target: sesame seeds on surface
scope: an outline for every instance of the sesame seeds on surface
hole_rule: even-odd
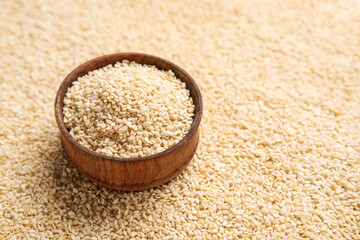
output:
[[[181,140],[189,130],[192,123],[195,106],[185,83],[175,77],[173,71],[162,71],[153,66],[139,64],[125,60],[121,62],[93,71],[73,82],[64,99],[64,122],[70,133],[76,140],[86,147],[97,152],[111,156],[126,158],[145,157],[163,151],[171,147]]]
[[[0,101],[0,239],[134,239],[211,239],[244,239],[248,240],[273,239],[360,239],[360,117],[359,45],[360,27],[359,0],[318,1],[288,0],[166,1],[52,1],[48,0],[30,1],[0,0],[0,63]],[[163,57],[182,66],[196,81],[202,93],[204,110],[200,128],[200,141],[194,158],[186,169],[172,181],[156,188],[137,192],[121,192],[100,187],[79,175],[66,158],[60,143],[59,131],[54,118],[54,98],[61,82],[73,68],[90,59],[111,53],[128,51],[141,52]]]

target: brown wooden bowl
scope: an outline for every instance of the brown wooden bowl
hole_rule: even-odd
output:
[[[98,184],[109,188],[121,190],[141,190],[151,188],[165,183],[169,181],[179,174],[189,163],[195,154],[199,139],[199,126],[202,115],[202,99],[200,90],[191,76],[178,66],[164,59],[150,55],[138,53],[117,53],[96,58],[85,63],[74,69],[65,79],[58,90],[55,102],[55,116],[60,132],[61,142],[64,150],[69,160],[77,170],[80,173],[88,179]],[[89,72],[107,65],[115,63],[124,59],[142,64],[153,65],[162,70],[172,70],[179,79],[184,82],[189,90],[194,102],[195,108],[194,116],[192,125],[189,131],[183,139],[172,147],[162,152],[150,156],[139,158],[121,158],[108,156],[100,154],[85,147],[76,141],[70,134],[63,121],[63,101],[68,89],[73,84],[71,83]]]

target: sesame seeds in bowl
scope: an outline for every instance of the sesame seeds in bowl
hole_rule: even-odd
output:
[[[171,70],[166,71],[160,70],[154,66],[141,64],[125,60],[93,71],[75,81],[66,94],[63,111],[65,124],[73,138],[84,146],[92,150],[105,155],[124,158],[132,158],[149,156],[165,150],[173,146],[181,140],[189,130],[193,120],[195,106],[185,83],[178,79]]]
[[[65,152],[70,160],[80,173],[101,185],[124,190],[137,190],[156,186],[172,179],[189,163],[196,149],[199,135],[198,130],[202,112],[202,105],[200,92],[193,79],[183,70],[171,62],[154,56],[134,53],[121,53],[101,57],[90,61],[76,68],[64,81],[59,90],[55,106],[55,112]],[[134,165],[137,161],[138,166]]]

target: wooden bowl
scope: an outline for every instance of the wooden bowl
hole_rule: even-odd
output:
[[[102,186],[114,189],[123,190],[142,190],[158,186],[169,181],[179,174],[189,163],[195,154],[199,139],[199,126],[202,115],[202,99],[200,90],[191,76],[178,66],[164,59],[150,55],[138,53],[117,53],[96,58],[85,63],[79,66],[70,73],[61,84],[56,96],[55,105],[55,116],[60,132],[61,142],[64,150],[69,160],[77,170],[80,173],[88,179]],[[121,158],[108,156],[100,154],[85,147],[76,141],[70,134],[63,121],[63,101],[68,89],[73,84],[71,83],[89,72],[107,65],[115,63],[124,59],[142,64],[155,65],[158,69],[165,70],[172,70],[179,79],[184,82],[189,90],[194,102],[195,108],[193,123],[189,131],[182,140],[172,147],[162,152],[150,156],[139,158]]]

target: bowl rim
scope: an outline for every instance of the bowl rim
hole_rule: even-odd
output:
[[[91,59],[81,64],[71,71],[61,83],[57,92],[54,106],[56,122],[62,134],[76,147],[87,153],[96,157],[111,161],[122,161],[131,162],[151,160],[168,154],[172,152],[186,142],[197,130],[200,124],[203,112],[202,95],[195,81],[184,69],[168,60],[152,55],[143,53],[131,52],[116,53],[109,54]],[[152,65],[158,68],[156,65],[157,61],[163,63],[171,70],[175,69],[183,74],[193,87],[197,95],[197,98],[193,100],[195,107],[193,119],[193,122],[187,134],[178,142],[173,146],[158,153],[144,157],[130,158],[115,157],[102,154],[85,147],[73,138],[67,129],[63,120],[63,113],[61,105],[65,96],[61,99],[60,92],[65,89],[65,85],[68,81],[75,82],[74,76],[86,69],[96,62],[102,61],[109,58],[119,58],[123,59],[119,61],[126,60],[130,56],[145,57],[154,60],[155,64],[141,63],[143,64]],[[108,64],[114,64],[118,61],[112,62]],[[174,75],[182,81],[182,80],[176,74]],[[84,75],[91,71],[94,70],[89,70]],[[137,60],[128,60],[132,62]]]

